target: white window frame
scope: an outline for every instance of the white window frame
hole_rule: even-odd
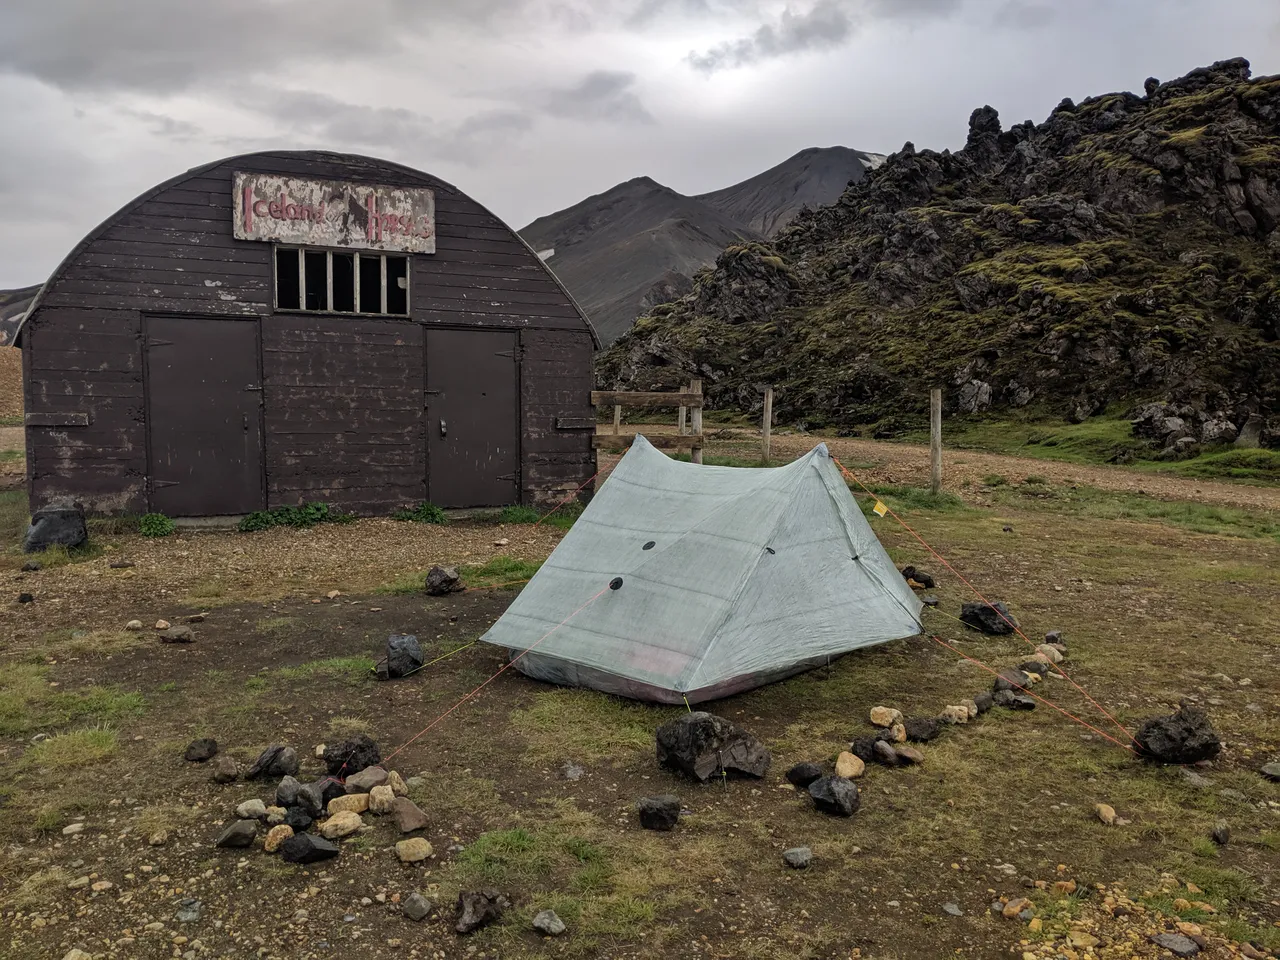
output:
[[[350,250],[337,250],[313,247],[273,244],[272,263],[273,306],[275,310],[297,311],[312,314],[327,314],[345,316],[409,317],[411,313],[411,256],[406,255]],[[335,253],[353,257],[354,311],[341,311],[332,309],[333,299],[333,258]],[[306,308],[306,254],[323,252],[326,256],[326,271],[327,277],[326,306],[323,310]],[[279,274],[278,253],[282,251],[295,251],[298,255],[298,278],[299,290],[298,307],[281,308],[279,302],[278,278]],[[376,259],[380,262],[381,292],[380,312],[369,312],[360,310],[360,258]],[[405,261],[405,309],[403,313],[389,314],[388,309],[388,280],[387,261],[389,256]]]

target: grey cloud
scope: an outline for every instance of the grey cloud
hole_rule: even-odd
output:
[[[176,141],[192,140],[204,132],[197,124],[155,112],[125,107],[121,107],[116,110],[121,115],[139,121],[148,127],[150,133]]]
[[[993,20],[998,26],[1010,26],[1020,29],[1036,29],[1045,26],[1054,20],[1055,12],[1049,5],[1025,0],[1008,0],[994,13]]]
[[[637,79],[633,73],[622,71],[598,70],[588,74],[572,86],[551,90],[543,96],[543,106],[547,113],[556,118],[591,121],[615,121],[654,124],[655,120],[632,89]]]
[[[841,44],[851,36],[854,26],[849,5],[838,0],[819,0],[805,12],[797,13],[789,7],[783,11],[777,23],[763,23],[750,36],[727,42],[702,53],[691,52],[686,59],[694,68],[707,73],[726,68],[746,66],[760,61],[806,50],[831,48]]]

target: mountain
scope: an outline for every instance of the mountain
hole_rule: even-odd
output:
[[[884,156],[838,146],[826,148],[809,148],[757,176],[718,191],[700,195],[695,198],[763,236],[772,236],[804,208],[829,204],[841,195],[850,182],[859,180],[865,172],[884,163]]]
[[[766,172],[734,186],[698,197],[685,196],[645,176],[633,179],[564,210],[539,218],[519,232],[537,251],[551,251],[546,260],[589,315],[606,344],[626,331],[639,313],[692,289],[691,274],[706,266],[729,244],[766,238],[805,206],[832,202],[847,185],[883,158],[840,147],[808,149]]]
[[[669,389],[700,375],[713,404],[759,409],[759,383],[773,383],[778,416],[804,425],[843,428],[869,423],[888,436],[926,411],[929,386],[942,386],[947,409],[967,413],[1024,407],[1081,421],[1114,405],[1138,421],[1135,428],[1171,454],[1246,433],[1245,441],[1280,444],[1280,76],[1252,79],[1248,61],[1235,58],[1170,81],[1147,80],[1144,94],[1119,93],[1060,103],[1044,123],[1022,122],[1005,131],[992,107],[974,110],[965,147],[954,153],[904,147],[829,205],[801,213],[770,242],[737,243],[729,247],[680,300],[656,307],[598,359],[597,378],[605,389]]]
[[[12,344],[19,322],[40,289],[40,285],[0,291],[0,346]]]

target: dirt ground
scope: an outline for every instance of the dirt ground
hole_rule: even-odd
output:
[[[22,363],[20,350],[15,347],[0,347],[0,422],[21,418],[23,411]]]
[[[1188,696],[1207,709],[1227,748],[1201,770],[1148,766],[1102,735],[1125,739],[1066,679],[1048,679],[1036,690],[1096,730],[1042,705],[1030,714],[995,711],[922,747],[925,763],[912,769],[871,768],[861,781],[862,807],[851,820],[824,817],[781,777],[798,760],[831,764],[879,703],[928,716],[989,686],[990,676],[954,651],[1000,668],[1029,654],[1018,638],[980,638],[951,619],[970,592],[888,518],[871,521],[895,559],[936,573],[941,612],[925,614],[931,634],[850,654],[828,667],[712,705],[762,738],[774,755],[767,778],[698,785],[657,768],[652,731],[680,711],[536,683],[503,666],[502,651],[471,643],[499,616],[518,586],[430,599],[416,590],[417,577],[435,562],[539,561],[563,534],[554,528],[461,521],[442,527],[379,521],[262,533],[186,532],[155,540],[101,530],[93,555],[26,573],[16,552],[0,556],[0,575],[10,587],[0,609],[0,911],[14,960],[62,956],[74,946],[100,957],[490,957],[909,958],[942,957],[1124,958],[1164,956],[1147,937],[1193,923],[1212,958],[1280,948],[1280,787],[1257,774],[1280,751],[1280,544],[1268,525],[1275,502],[1248,504],[1232,535],[1191,532],[1178,519],[1137,523],[1077,511],[1024,484],[1001,499],[959,487],[961,502],[890,498],[892,506],[974,583],[1008,601],[1030,637],[1065,630],[1070,675],[1129,730]],[[212,847],[237,802],[272,798],[273,783],[212,784],[207,767],[180,759],[189,740],[208,735],[243,763],[274,741],[297,747],[306,778],[322,772],[313,748],[357,732],[372,734],[428,815],[433,858],[412,867],[394,857],[395,826],[373,815],[336,861],[299,869],[261,851]],[[515,903],[502,924],[462,938],[450,926],[459,889],[499,888]],[[414,632],[437,662],[408,679],[378,684],[368,672],[391,632]],[[909,484],[917,474],[900,448],[880,444],[836,453],[873,484]],[[633,815],[636,797],[675,792],[688,811],[672,834],[640,830]],[[202,614],[191,645],[160,644],[151,624]],[[528,921],[552,906],[570,927],[560,939],[537,937]],[[1039,924],[992,915],[991,902],[1027,896]],[[404,918],[398,902],[417,889],[439,906],[422,924]],[[809,870],[788,870],[780,853],[801,844],[815,853]],[[972,469],[1019,477],[1018,462],[996,457]],[[1127,824],[1105,827],[1093,814],[1097,802],[1111,804]],[[199,920],[175,919],[184,897],[201,901]],[[1165,492],[1189,498],[1207,486],[1190,480]],[[1219,820],[1232,828],[1226,847],[1207,838]],[[566,761],[584,766],[580,781],[561,776]],[[134,617],[149,629],[123,632]]]

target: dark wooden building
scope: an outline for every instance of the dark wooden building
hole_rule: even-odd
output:
[[[97,228],[75,248],[41,289],[17,335],[24,357],[28,478],[33,507],[67,496],[100,513],[157,511],[172,516],[236,515],[280,505],[320,501],[360,513],[381,514],[426,500],[448,508],[544,502],[565,496],[593,475],[592,353],[598,341],[586,316],[538,256],[511,229],[473,199],[428,174],[371,158],[315,152],[266,152],[236,157],[193,169],[143,194]]]

